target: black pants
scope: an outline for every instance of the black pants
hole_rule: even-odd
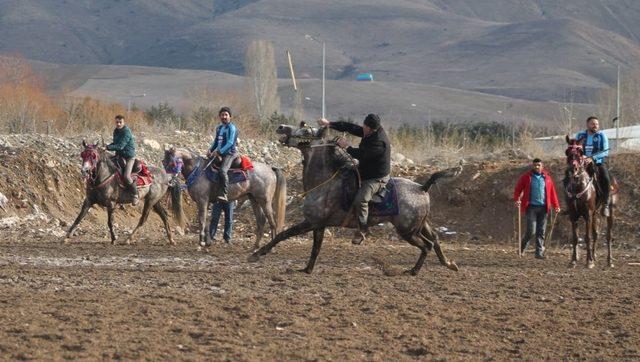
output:
[[[606,205],[608,202],[610,193],[611,185],[610,175],[608,169],[607,164],[604,162],[600,164],[594,164],[595,171],[597,175],[598,182],[601,193],[602,199]]]

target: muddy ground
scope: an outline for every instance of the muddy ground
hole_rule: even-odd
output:
[[[80,208],[83,184],[79,176],[79,140],[12,137],[0,142],[0,190],[9,200],[0,214],[0,356],[4,359],[216,359],[239,360],[290,359],[296,360],[359,359],[539,359],[640,360],[640,307],[640,249],[638,159],[635,155],[619,155],[612,160],[612,173],[622,181],[621,202],[618,206],[614,245],[615,269],[605,268],[604,247],[600,242],[596,269],[584,268],[584,252],[577,268],[569,269],[568,226],[566,216],[559,216],[545,261],[534,259],[530,251],[520,260],[514,250],[515,212],[510,198],[517,176],[527,168],[527,159],[508,159],[468,163],[459,178],[447,181],[432,189],[432,224],[439,228],[446,255],[458,263],[459,273],[441,267],[432,253],[418,276],[390,275],[414,265],[419,250],[400,241],[386,225],[374,228],[375,237],[359,247],[349,244],[350,232],[332,229],[312,276],[295,271],[305,266],[311,247],[310,236],[288,240],[258,263],[245,262],[253,247],[253,218],[248,207],[238,211],[233,243],[199,250],[193,230],[194,205],[185,199],[186,211],[191,224],[186,235],[175,235],[178,246],[167,246],[157,215],[152,214],[135,245],[108,245],[105,211],[94,208],[67,245],[59,243]],[[297,153],[284,150],[272,161],[282,165],[287,176],[289,200],[287,221],[290,225],[300,219],[300,166]],[[121,241],[137,222],[140,207],[116,211],[116,229]],[[394,165],[394,175],[421,181],[437,168],[430,166]],[[272,153],[273,144],[246,146],[253,158]],[[562,172],[562,159],[547,162],[558,185]],[[142,148],[148,161],[158,163],[161,151]]]
[[[615,269],[606,269],[602,259],[596,269],[568,269],[569,250],[551,249],[546,260],[536,260],[530,252],[520,260],[508,246],[448,244],[444,251],[460,265],[459,273],[438,265],[432,254],[419,276],[385,276],[386,271],[413,266],[419,251],[403,243],[380,240],[353,247],[345,238],[335,238],[325,243],[314,274],[309,275],[295,271],[305,265],[310,248],[310,240],[294,239],[257,263],[246,263],[250,243],[227,246],[217,245],[205,253],[187,242],[171,248],[162,243],[142,242],[136,245],[115,247],[90,239],[83,238],[66,246],[50,240],[3,242],[0,246],[0,351],[6,359],[138,359],[200,359],[261,360],[268,358],[304,360],[329,359],[513,359],[583,359],[612,360],[640,358],[639,300],[640,296],[640,267],[627,263],[639,261],[638,251],[618,251]]]

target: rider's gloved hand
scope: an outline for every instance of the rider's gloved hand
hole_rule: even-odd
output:
[[[330,121],[324,118],[321,118],[317,120],[318,124],[318,125],[322,127],[326,127],[330,125]]]

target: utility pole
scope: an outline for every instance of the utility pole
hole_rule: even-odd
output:
[[[618,150],[618,145],[620,141],[619,138],[619,129],[621,117],[620,110],[621,95],[620,72],[620,65],[618,65],[617,70],[617,89],[616,112],[616,132],[615,151],[617,154]]]

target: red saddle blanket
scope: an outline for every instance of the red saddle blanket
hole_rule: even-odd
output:
[[[138,187],[142,187],[150,185],[153,181],[153,176],[146,165],[144,161],[138,160],[140,167],[140,171],[132,173],[132,177],[135,181]],[[126,181],[124,177],[124,174],[119,171],[118,170],[117,175],[119,184],[124,187],[126,185]]]

